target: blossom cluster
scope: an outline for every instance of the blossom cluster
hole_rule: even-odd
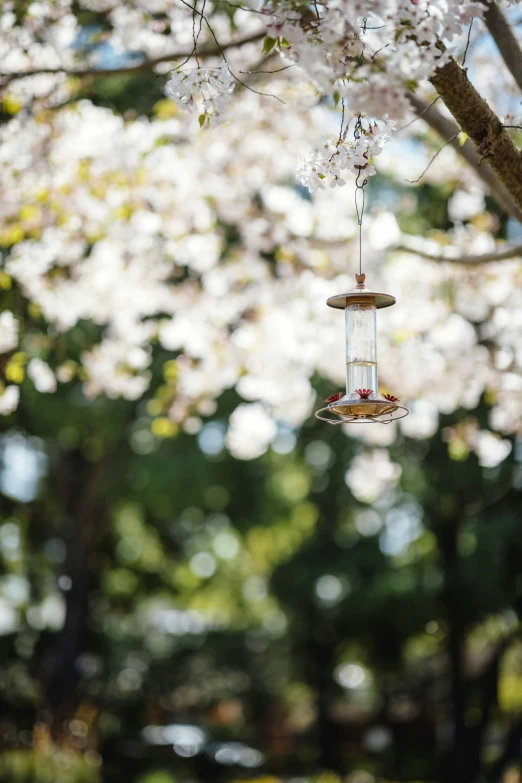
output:
[[[229,69],[224,60],[219,68],[199,67],[187,71],[177,70],[173,72],[165,87],[166,94],[171,97],[180,108],[186,109],[192,113],[199,112],[199,122],[200,126],[216,127],[230,118],[229,110],[235,85]]]
[[[380,123],[370,122],[367,129],[362,128],[354,140],[346,140],[347,132],[337,139],[327,138],[321,138],[320,143],[314,146],[308,157],[300,161],[297,173],[298,180],[312,193],[319,189],[324,189],[326,183],[332,187],[345,185],[344,172],[360,173],[365,177],[375,175],[375,169],[370,161],[380,153],[394,126],[394,122],[386,121]]]
[[[276,42],[283,57],[304,69],[323,94],[331,94],[337,90],[347,99],[349,108],[380,119],[387,117],[398,119],[407,112],[406,84],[413,85],[427,78],[448,59],[449,53],[439,43],[448,43],[465,30],[473,18],[481,15],[483,7],[468,0],[458,2],[443,0],[372,0],[364,4],[357,0],[336,0],[317,4],[317,19],[309,17],[306,4],[296,4],[288,0],[266,5],[274,11],[267,27],[268,33]]]
[[[349,113],[360,114],[383,121],[391,128],[390,122],[407,116],[410,110],[407,92],[425,80],[448,59],[449,52],[441,43],[447,43],[461,33],[475,16],[480,16],[483,10],[480,4],[469,2],[448,2],[444,0],[373,0],[364,4],[356,0],[337,0],[317,4],[317,19],[310,19],[305,7],[287,0],[267,4],[274,11],[267,30],[285,60],[303,69],[321,94],[342,96]],[[313,190],[321,186],[316,182],[326,175],[332,175],[332,185],[343,184],[339,172],[351,162],[350,148],[339,142],[337,155],[313,159],[297,174],[300,180]]]
[[[466,30],[472,18],[483,13],[482,4],[469,0],[370,0],[332,0],[315,3],[312,10],[309,4],[293,0],[269,0],[252,14],[245,5],[233,15],[211,8],[212,28],[203,25],[197,36],[197,49],[215,48],[214,33],[224,48],[235,37],[254,32],[266,34],[265,45],[279,51],[286,63],[297,66],[321,96],[343,96],[349,112],[380,120],[400,120],[411,112],[406,92],[421,84],[448,58],[451,44]],[[3,3],[1,53],[3,70],[14,72],[41,68],[50,69],[86,67],[97,68],[108,47],[121,58],[162,58],[174,51],[190,51],[194,43],[194,18],[187,6],[167,0],[136,0],[132,7],[103,0],[83,0],[78,4],[65,0],[57,4],[48,0],[29,5],[19,24],[14,0]],[[202,127],[213,127],[228,119],[235,79],[224,61],[218,67],[200,66],[195,52],[186,69],[177,68],[167,82],[166,92],[181,108],[197,113]],[[27,104],[37,95],[49,105],[60,105],[67,102],[71,88],[63,73],[42,73],[10,84],[8,102]],[[84,49],[78,45],[82,33],[74,6],[106,13],[111,30],[101,43],[88,39]],[[230,52],[236,72],[247,72],[259,57],[247,46]],[[168,65],[159,61],[158,72],[164,73]]]

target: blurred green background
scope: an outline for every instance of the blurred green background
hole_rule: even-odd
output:
[[[226,395],[197,436],[157,437],[139,404],[101,398],[87,403],[76,384],[61,387],[55,395],[40,395],[27,383],[18,412],[2,423],[1,626],[0,716],[3,740],[0,771],[2,781],[131,781],[139,783],[292,779],[334,783],[350,772],[350,780],[473,780],[486,767],[492,780],[517,761],[522,703],[520,616],[522,609],[522,533],[520,525],[520,446],[495,469],[482,468],[457,435],[473,417],[483,421],[488,406],[444,417],[436,435],[422,442],[399,436],[389,450],[391,461],[402,468],[399,483],[372,505],[354,499],[345,481],[346,467],[363,445],[312,419],[296,434],[282,432],[264,457],[246,462],[233,459],[224,448],[225,423],[236,394]]]

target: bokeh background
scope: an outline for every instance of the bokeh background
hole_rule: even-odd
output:
[[[18,319],[20,343],[2,355],[3,385],[20,387],[20,405],[2,402],[0,446],[0,780],[4,783],[373,783],[385,781],[519,783],[522,724],[522,504],[520,259],[473,267],[425,259],[404,245],[412,236],[462,252],[487,252],[500,240],[517,241],[521,227],[504,213],[450,146],[445,148],[419,183],[412,185],[441,142],[420,120],[385,148],[370,184],[364,228],[365,261],[371,287],[399,295],[396,308],[379,314],[379,358],[384,389],[396,393],[412,410],[403,427],[335,428],[314,420],[313,409],[343,384],[343,319],[323,306],[327,296],[350,284],[356,265],[353,183],[311,196],[294,180],[297,158],[320,133],[336,132],[340,113],[298,79],[283,73],[270,87],[289,102],[283,109],[269,98],[238,89],[234,120],[220,129],[199,132],[163,94],[164,77],[144,72],[93,79],[38,77],[10,85],[2,95],[2,306]],[[107,17],[95,10],[76,12],[74,56],[98,56],[97,65],[123,61],[103,39]],[[479,30],[472,40],[471,69],[502,105],[514,99],[487,80],[498,64]]]

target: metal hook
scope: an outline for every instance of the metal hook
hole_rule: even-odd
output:
[[[362,124],[361,115],[359,114],[356,121],[354,128],[354,139],[357,140],[361,137],[361,132]]]
[[[362,190],[367,184],[368,182],[367,178],[363,180],[362,184],[359,184],[359,178],[360,178],[363,167],[358,167],[359,169],[358,173],[356,178],[355,185],[358,190]]]

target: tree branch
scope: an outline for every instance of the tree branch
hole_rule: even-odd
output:
[[[440,113],[437,108],[428,104],[413,94],[409,94],[408,97],[416,113],[420,117],[431,127],[438,132],[441,137],[447,141],[454,139],[449,143],[461,157],[468,163],[487,186],[492,198],[497,202],[504,212],[522,223],[522,210],[517,206],[509,193],[490,166],[486,162],[482,162],[475,149],[473,142],[468,138],[462,146],[455,136],[460,129],[454,121]]]
[[[186,59],[192,56],[195,52],[191,51],[178,51],[155,58],[147,59],[136,65],[118,68],[97,68],[69,69],[64,67],[54,68],[43,68],[27,71],[7,73],[0,73],[0,79],[3,79],[2,87],[13,81],[35,75],[44,74],[59,74],[63,73],[69,76],[83,77],[88,76],[97,78],[121,74],[125,75],[138,73],[151,70],[159,64],[165,62]],[[233,41],[219,45],[209,46],[198,51],[198,57],[203,58],[218,56],[224,51],[258,41],[265,37],[267,31],[263,30]]]
[[[440,254],[433,252],[429,249],[429,244],[409,237],[407,240],[393,248],[395,250],[415,254],[427,259],[438,262],[447,262],[471,266],[511,259],[522,255],[522,245],[519,245],[478,255],[461,255],[454,248]]]
[[[445,104],[461,128],[476,145],[476,150],[480,157],[479,166],[482,159],[487,158],[490,165],[513,199],[518,208],[522,210],[522,155],[497,116],[469,81],[466,72],[452,57],[446,64],[437,70],[430,80]]]
[[[483,18],[486,25],[497,46],[502,57],[506,65],[518,86],[522,89],[522,53],[517,40],[510,26],[499,8],[493,0],[480,0],[487,7]]]

